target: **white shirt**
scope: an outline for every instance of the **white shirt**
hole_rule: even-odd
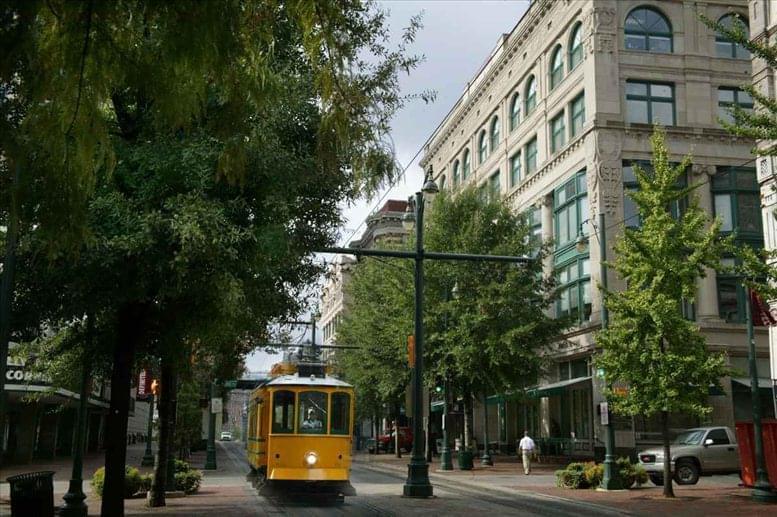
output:
[[[532,451],[535,447],[535,443],[530,437],[526,436],[525,436],[520,440],[519,444],[519,448],[523,451]]]

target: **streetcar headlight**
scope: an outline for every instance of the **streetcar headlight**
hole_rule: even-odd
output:
[[[318,459],[316,454],[312,452],[310,452],[306,454],[305,459],[306,464],[311,467],[315,465],[316,464]]]

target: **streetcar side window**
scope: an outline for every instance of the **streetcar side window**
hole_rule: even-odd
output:
[[[327,430],[327,394],[323,392],[310,391],[299,393],[299,422],[298,429],[300,434],[326,434]]]
[[[330,433],[336,435],[348,435],[350,431],[349,427],[350,409],[350,395],[346,393],[337,392],[332,394],[331,407],[331,429]]]
[[[294,392],[288,391],[278,391],[273,394],[273,414],[272,433],[290,434],[294,433],[294,412],[295,396]]]

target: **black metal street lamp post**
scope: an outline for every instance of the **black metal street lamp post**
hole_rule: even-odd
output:
[[[368,256],[413,259],[415,264],[414,273],[415,301],[415,333],[414,364],[412,373],[413,429],[413,448],[403,492],[406,497],[432,497],[433,488],[429,480],[427,463],[424,456],[422,409],[424,338],[423,309],[423,263],[425,259],[463,261],[517,263],[528,263],[536,260],[528,257],[502,256],[435,252],[424,251],[423,238],[424,193],[430,198],[440,190],[432,179],[432,172],[430,168],[421,192],[416,193],[413,202],[414,206],[407,211],[403,219],[403,226],[408,228],[414,225],[416,233],[415,251],[389,250],[329,247],[319,249],[318,252]]]
[[[82,366],[82,373],[79,404],[74,440],[74,453],[71,478],[68,491],[63,497],[65,503],[59,511],[59,515],[69,517],[86,517],[88,513],[88,507],[85,503],[86,496],[83,491],[83,456],[85,440],[86,415],[87,411],[90,382],[89,383],[90,369],[89,364],[86,360]],[[92,317],[89,317],[88,323],[91,333]]]
[[[600,486],[600,490],[616,490],[622,488],[616,469],[615,454],[614,428],[611,420],[608,415],[607,422],[604,426],[606,431],[605,434],[605,456],[602,482]],[[598,213],[598,228],[594,227],[595,233],[598,237],[600,265],[600,280],[603,291],[607,291],[608,285],[606,259],[607,255],[605,217],[604,213]],[[601,307],[601,326],[603,330],[607,329],[609,324],[609,316],[607,308],[604,302],[604,296],[602,296]],[[587,244],[587,240],[580,231],[576,246],[580,252]],[[606,411],[609,411],[609,403]]]
[[[141,466],[153,466],[155,461],[152,449],[153,427],[153,418],[155,402],[155,397],[153,393],[149,395],[149,413],[147,425],[147,430],[146,445],[143,457],[141,461]]]
[[[216,414],[213,405],[217,387],[215,381],[212,381],[210,387],[209,421],[206,453],[206,459],[204,467],[205,470],[216,470],[217,468],[215,442]]]
[[[481,458],[481,465],[486,466],[493,466],[493,462],[488,449],[488,423],[487,400],[487,395],[484,391],[483,398],[483,427],[484,445],[483,454]]]

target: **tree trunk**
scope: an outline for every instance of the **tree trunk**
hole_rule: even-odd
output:
[[[669,424],[668,411],[661,411],[661,424],[664,455],[663,475],[664,483],[663,493],[664,497],[671,498],[675,497],[673,490],[671,470],[671,458],[669,434]]]
[[[143,317],[143,306],[133,304],[121,308],[118,315],[117,329],[118,335],[114,347],[114,356],[111,380],[111,391],[110,410],[106,420],[105,457],[105,476],[101,511],[102,515],[120,517],[124,515],[124,492],[128,415],[131,385],[131,375],[133,368],[136,347],[141,334],[141,321]]]
[[[148,503],[151,507],[166,506],[165,494],[167,475],[168,456],[170,452],[170,444],[172,436],[171,415],[171,407],[174,372],[170,359],[163,357],[161,363],[159,406],[159,441],[150,496]]]

